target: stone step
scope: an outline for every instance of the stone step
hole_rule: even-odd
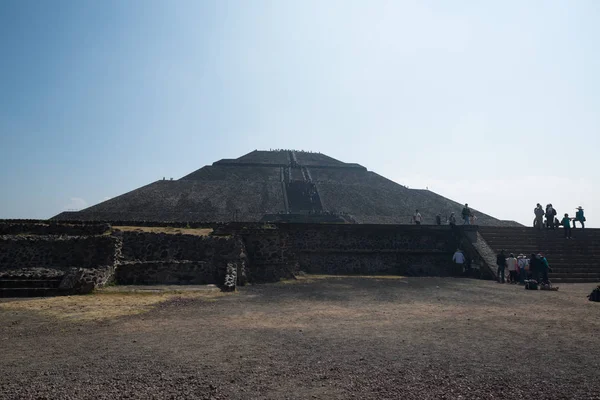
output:
[[[554,278],[550,277],[550,279],[553,284],[560,283],[589,283],[600,282],[600,279],[594,280],[586,278],[574,278],[570,277],[560,278]]]
[[[595,280],[600,280],[600,273],[550,273],[549,276],[551,279],[555,278],[587,278]]]
[[[600,273],[600,266],[588,267],[572,266],[574,267],[556,267],[552,267],[553,272],[551,273]]]
[[[0,279],[0,288],[56,288],[61,284],[61,279]]]
[[[0,298],[32,297],[47,297],[65,295],[69,295],[71,291],[70,289],[48,288],[0,288]]]

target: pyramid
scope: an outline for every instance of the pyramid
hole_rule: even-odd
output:
[[[64,212],[52,218],[60,220],[113,221],[200,222],[265,221],[314,222],[337,222],[371,224],[409,224],[415,209],[419,209],[423,217],[423,224],[434,224],[436,215],[441,214],[443,221],[453,211],[459,219],[463,205],[428,190],[410,189],[385,178],[356,163],[346,163],[320,153],[286,150],[264,151],[256,150],[236,159],[223,159],[201,168],[177,180],[160,180],[77,212]],[[479,225],[498,226],[519,226],[516,222],[499,220],[481,212],[474,210]]]

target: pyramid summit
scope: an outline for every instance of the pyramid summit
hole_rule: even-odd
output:
[[[242,221],[338,222],[370,224],[409,224],[415,209],[419,209],[425,224],[434,224],[436,215],[441,215],[443,221],[453,211],[459,218],[463,205],[428,190],[410,189],[381,176],[356,163],[346,163],[320,153],[291,150],[256,150],[236,159],[223,159],[201,168],[177,180],[160,180],[77,212],[64,212],[52,218],[61,220],[116,221],[130,221],[219,222]],[[502,221],[475,210],[478,225],[499,226],[519,225],[511,221]]]

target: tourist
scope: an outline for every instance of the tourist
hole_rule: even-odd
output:
[[[579,211],[577,211],[574,219],[573,220],[573,228],[576,228],[576,221],[579,221],[581,224],[581,228],[585,228],[585,226],[584,221],[585,223],[586,219],[584,215],[584,211],[582,207],[580,206],[576,209]]]
[[[509,273],[509,277],[508,281],[512,284],[516,284],[517,282],[517,259],[513,256],[515,255],[511,253],[507,259],[506,260],[507,270],[508,268]]]
[[[452,260],[453,260],[455,266],[454,271],[454,275],[459,275],[463,273],[463,265],[465,262],[465,257],[463,253],[460,249],[457,249],[453,256]]]
[[[534,210],[535,218],[534,227],[540,230],[542,229],[543,225],[543,218],[545,214],[545,213],[540,203],[539,202]]]
[[[532,253],[529,260],[529,273],[528,275],[529,279],[532,279],[537,281],[539,277],[538,278],[539,269],[538,267],[539,261],[537,257],[534,253]]]
[[[561,220],[564,230],[564,235],[566,239],[571,239],[571,217],[570,219],[568,213],[565,213],[563,218],[562,221]]]
[[[451,226],[455,226],[456,224],[456,219],[455,214],[453,211],[448,218],[448,224]]]
[[[560,221],[559,220],[555,215],[554,219],[554,223],[555,229],[559,229],[560,225]]]
[[[470,209],[467,204],[466,203],[462,211],[463,225],[470,225],[471,210]]]
[[[421,213],[420,215],[418,208],[416,211],[415,209],[415,214],[413,216],[413,222],[417,225],[421,225],[422,219]]]
[[[541,283],[549,284],[548,272],[552,272],[552,269],[551,269],[547,260],[542,254],[538,254],[539,264],[538,263],[539,271],[540,275],[541,273]]]
[[[470,224],[472,225],[476,225],[477,219],[478,219],[476,215],[472,214],[470,217]]]
[[[517,258],[518,267],[519,271],[519,280],[520,284],[524,284],[525,279],[527,279],[527,275],[529,267],[529,261],[523,254],[519,254]]]
[[[553,208],[552,204],[548,204],[546,207],[546,213],[545,211],[546,219],[546,227],[549,229],[554,229],[554,219],[557,214],[556,210]]]
[[[465,271],[464,275],[465,277],[469,277],[471,276],[472,266],[472,260],[470,257],[466,256],[465,257],[465,262],[464,267],[465,265]]]
[[[506,262],[506,258],[504,250],[502,250],[497,256],[497,260],[496,260],[498,268],[497,270],[498,280],[499,283],[505,283],[505,274]]]
[[[436,221],[436,225],[441,225],[441,215],[439,214],[437,214],[435,219]]]

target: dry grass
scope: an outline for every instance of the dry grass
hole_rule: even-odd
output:
[[[178,298],[189,299],[202,299],[210,301],[225,294],[218,291],[194,292],[184,292],[171,291],[163,293],[153,292],[149,293],[135,292],[131,293],[123,292],[103,292],[82,296],[69,296],[33,299],[29,298],[0,303],[0,310],[23,312],[31,312],[63,320],[74,321],[101,321],[129,315],[141,314],[151,310],[161,303]]]
[[[181,234],[201,236],[208,236],[213,232],[213,228],[200,228],[196,229],[190,228],[163,227],[149,227],[127,226],[120,226],[113,229],[128,232],[143,232],[154,233],[177,234]]]

